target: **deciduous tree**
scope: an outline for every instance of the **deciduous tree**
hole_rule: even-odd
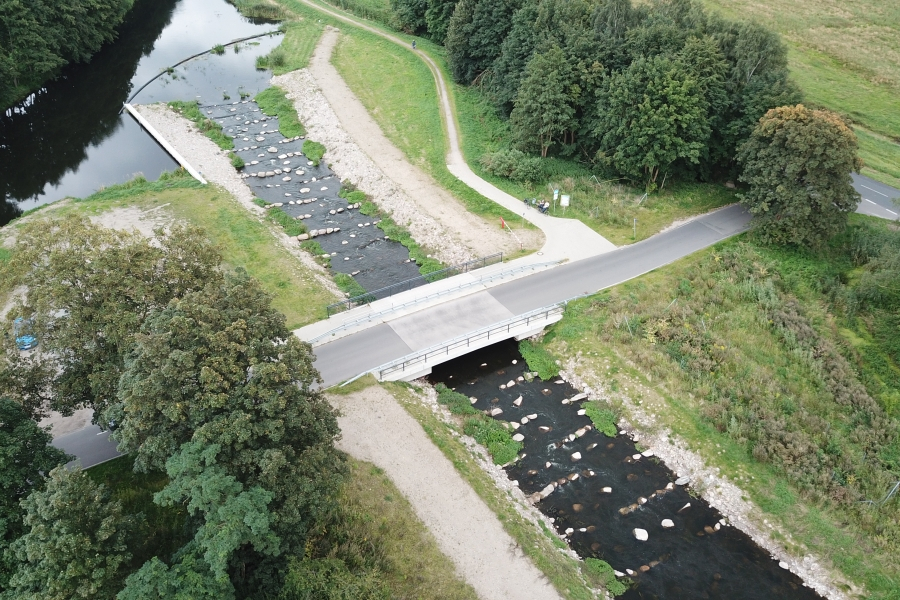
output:
[[[64,452],[50,445],[52,441],[51,435],[39,427],[28,412],[12,400],[0,398],[0,590],[4,589],[16,566],[14,558],[5,552],[9,545],[23,533],[22,520],[23,511],[19,503],[33,491],[43,487],[45,474],[71,459]]]
[[[755,225],[763,238],[774,243],[816,246],[845,228],[848,214],[856,209],[860,196],[852,187],[851,173],[863,166],[857,155],[858,146],[855,133],[839,115],[825,110],[811,110],[802,105],[775,108],[767,112],[739,151],[738,160],[743,169],[740,179],[749,185],[749,190],[742,194],[742,202],[753,216]]]
[[[513,133],[518,145],[523,149],[539,148],[542,157],[546,157],[549,148],[567,132],[572,130],[576,124],[575,118],[576,84],[573,71],[563,52],[558,46],[553,46],[548,52],[535,55],[529,62],[525,72],[525,77],[519,88],[515,103],[510,119]]]
[[[9,347],[0,360],[0,391],[34,411],[45,409],[44,402],[51,398],[50,407],[65,413],[87,405],[95,410],[95,419],[103,423],[104,412],[116,399],[125,356],[137,331],[152,309],[164,306],[173,298],[202,287],[209,279],[218,277],[219,254],[198,228],[177,226],[156,232],[156,243],[138,234],[107,229],[75,215],[57,220],[40,220],[23,226],[14,257],[3,269],[3,275],[26,289],[24,300],[10,315],[24,314],[32,319],[41,350],[40,357],[25,357]]]
[[[127,546],[127,537],[132,521],[124,514],[119,501],[111,501],[104,486],[95,482],[79,468],[58,467],[50,472],[45,489],[32,492],[22,503],[25,513],[23,521],[26,533],[12,544],[11,550],[18,561],[18,570],[10,581],[10,587],[3,600],[68,600],[81,598],[94,600],[113,599],[123,583],[125,567],[130,558]]]

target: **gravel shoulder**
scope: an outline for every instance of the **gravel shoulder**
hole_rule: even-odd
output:
[[[373,463],[383,470],[410,502],[419,518],[432,532],[442,552],[453,562],[462,578],[485,600],[526,598],[537,600],[561,598],[551,584],[524,554],[503,528],[496,516],[456,471],[453,465],[430,440],[419,424],[411,417],[388,391],[376,385],[345,396],[331,395],[328,400],[342,412],[338,422],[343,435],[337,446],[357,459]]]

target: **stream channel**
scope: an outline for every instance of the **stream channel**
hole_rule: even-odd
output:
[[[607,561],[617,572],[628,573],[634,583],[620,599],[645,599],[810,600],[822,598],[738,529],[727,524],[720,513],[687,487],[675,485],[676,476],[658,458],[645,456],[625,434],[610,438],[592,428],[578,438],[574,433],[592,424],[588,417],[580,414],[582,401],[567,402],[580,392],[562,381],[518,381],[528,369],[514,341],[506,341],[434,367],[429,381],[443,384],[478,401],[473,406],[481,410],[502,409],[495,419],[520,423],[517,432],[525,436],[521,459],[504,469],[527,496],[540,492],[555,481],[558,487],[535,506],[552,519],[559,534],[567,534],[569,544],[582,558],[593,557]],[[632,531],[638,527],[649,533],[647,541],[638,541]],[[664,519],[671,520],[673,527],[663,528]],[[513,387],[499,388],[512,380],[516,382]],[[575,452],[582,454],[580,460],[571,459]]]

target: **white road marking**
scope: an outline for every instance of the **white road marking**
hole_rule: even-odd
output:
[[[887,198],[887,194],[885,194],[879,191],[859,183],[860,187],[861,187],[874,192],[878,194]]]
[[[882,206],[868,199],[864,198],[863,199],[863,200],[872,204],[876,206],[880,209],[885,211],[893,215],[897,216],[898,214],[897,212],[893,211]]]

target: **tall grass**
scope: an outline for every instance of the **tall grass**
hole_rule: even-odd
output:
[[[264,114],[278,118],[279,131],[287,138],[305,135],[305,130],[300,122],[299,117],[293,104],[286,96],[285,91],[275,85],[260,92],[254,99]]]

